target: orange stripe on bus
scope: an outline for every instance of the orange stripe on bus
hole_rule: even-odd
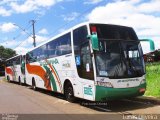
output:
[[[53,74],[55,75],[56,79],[57,80],[60,87],[61,92],[62,92],[62,88],[60,80],[52,66],[47,60],[45,60],[47,64],[48,64],[51,69]]]
[[[51,90],[50,80],[45,77],[46,73],[46,71],[40,66],[33,65],[27,64],[26,65],[27,69],[30,74],[34,74],[40,77],[41,77],[45,84],[44,86],[48,89],[46,90]]]
[[[12,75],[13,77],[13,72],[11,68],[6,67],[6,73]]]
[[[62,88],[59,78],[56,73],[52,66],[49,64],[49,66],[52,70],[52,71],[54,74],[57,80],[60,87],[61,92],[62,92]]]

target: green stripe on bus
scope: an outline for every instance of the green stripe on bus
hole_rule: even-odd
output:
[[[142,84],[142,85],[136,87],[128,88],[109,88],[101,86],[97,86],[96,84],[96,95],[95,100],[98,101],[113,100],[117,99],[121,99],[130,97],[134,97],[144,95],[142,94],[145,94],[138,91],[142,88],[145,88],[146,90],[146,84]]]
[[[57,88],[55,80],[52,74],[52,72],[50,72],[50,69],[46,66],[42,66],[45,68],[46,72],[49,71],[50,73],[49,72],[49,77],[52,85],[53,87],[53,91],[57,91]]]
[[[58,80],[61,85],[60,87],[61,87],[60,89],[62,89],[62,86],[60,79],[60,78],[57,71],[54,66],[53,64],[52,66],[54,69],[59,80]]]
[[[60,78],[57,71],[54,66],[53,64],[52,66],[54,69],[59,80],[60,80]]]

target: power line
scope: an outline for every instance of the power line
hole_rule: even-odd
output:
[[[98,6],[107,1],[105,1],[105,0],[101,2],[85,10],[72,21],[70,21],[58,27],[57,29],[50,33],[49,37],[54,33],[58,31],[59,29],[68,25],[71,23],[75,22],[77,19],[83,16],[89,11],[94,8],[96,7],[94,6]],[[31,37],[31,35],[33,35],[33,37],[32,37],[34,41],[33,42],[34,48],[36,45],[35,37],[36,39],[35,32],[35,27],[34,26],[35,20],[31,20],[32,24],[32,26],[33,34],[30,34],[30,35],[26,37]],[[20,44],[15,47],[15,49],[20,46],[23,42],[24,42],[26,41],[22,41]],[[38,16],[36,21],[36,23],[39,19],[38,18],[42,17],[40,16]]]
[[[26,38],[31,37],[32,34],[27,32],[26,31],[32,26],[34,25],[32,24],[33,25],[29,24],[28,26],[28,24],[23,28],[18,25],[14,23],[13,25],[17,26],[24,32],[28,35]],[[22,36],[22,34],[20,33],[16,36],[12,38],[14,39],[10,40],[5,40],[0,43],[5,43],[5,42],[14,40]],[[23,42],[24,42],[26,41],[22,41],[21,43],[17,45],[14,49],[15,49],[20,46]],[[43,16],[40,15],[38,17],[37,15],[36,22],[39,20],[41,19],[39,18]],[[35,34],[35,30],[34,29],[34,34],[32,38],[35,39],[36,38]],[[36,43],[33,43],[34,46],[36,46]],[[32,20],[31,19],[31,21],[32,21]],[[35,20],[34,19],[34,21],[35,21]],[[35,41],[35,40],[34,39],[34,41]]]
[[[15,49],[21,45],[22,43],[26,42],[27,39],[23,41],[14,48]],[[26,37],[26,38],[31,37],[32,33],[31,34]]]
[[[32,23],[32,27],[33,31],[31,34],[27,33],[28,34],[27,38],[30,37],[34,38],[33,39],[33,44],[35,48],[36,46],[36,42],[35,37],[36,39],[35,33],[35,29],[34,25],[36,21],[34,20],[29,21]],[[14,48],[15,49],[18,47],[27,40],[27,39],[24,41],[23,41]]]
[[[27,28],[25,29],[14,23],[13,25],[17,26],[19,28],[25,33],[28,35],[30,34],[26,31],[31,27],[31,25]],[[14,40],[18,38],[23,34],[19,33],[16,37],[13,38]]]
[[[7,39],[3,41],[0,42],[2,43],[6,43],[4,42],[12,41],[18,38],[23,34],[20,33],[16,36],[12,38],[14,39],[9,40]],[[27,31],[28,30],[24,29],[18,25],[14,23],[13,25],[17,26],[19,28],[24,32],[29,35],[29,33],[25,31]],[[30,29],[28,28],[32,26],[31,25],[27,28],[28,29]]]

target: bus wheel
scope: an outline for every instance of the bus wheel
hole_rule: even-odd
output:
[[[21,79],[19,75],[19,85],[21,85]]]
[[[64,92],[66,100],[70,102],[74,102],[75,100],[74,93],[73,92],[73,88],[71,84],[69,83],[65,85]]]
[[[34,77],[32,80],[32,89],[36,91],[36,85]]]
[[[10,79],[8,75],[7,77],[7,81],[10,82]]]
[[[24,85],[26,85],[26,80],[24,78]]]

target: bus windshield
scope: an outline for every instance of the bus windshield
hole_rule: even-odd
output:
[[[140,77],[145,74],[143,58],[142,54],[142,50],[140,45],[141,44],[137,42],[119,41],[105,41],[101,42],[101,44],[104,49],[100,51],[96,51],[95,54],[97,71],[97,75],[100,77],[107,77],[115,79],[122,78]]]
[[[96,64],[97,74],[98,77],[108,77],[112,79],[127,78],[140,77],[144,75],[145,73],[142,48],[141,47],[140,43],[133,29],[129,27],[127,27],[112,25],[95,24],[90,26],[91,30],[91,33],[94,34],[93,32],[96,32],[99,40],[99,43],[100,51],[94,51]]]

